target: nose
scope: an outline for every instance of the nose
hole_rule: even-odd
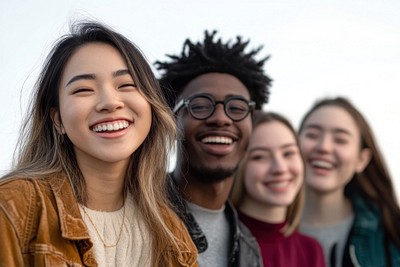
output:
[[[317,143],[316,150],[321,153],[326,153],[332,150],[332,141],[329,135],[325,134],[323,135],[321,135]]]
[[[112,112],[119,109],[123,108],[124,104],[123,100],[122,100],[118,91],[112,87],[108,87],[110,88],[104,88],[100,90],[99,91],[98,98],[98,102],[96,106],[96,110],[99,112]]]
[[[282,157],[278,156],[275,156],[272,163],[271,170],[272,174],[277,175],[284,173],[286,169],[286,165],[287,166],[285,161]]]
[[[220,126],[228,125],[232,124],[232,120],[229,118],[225,112],[224,108],[224,104],[221,102],[220,102],[216,104],[213,114],[205,121],[210,124],[214,124]]]

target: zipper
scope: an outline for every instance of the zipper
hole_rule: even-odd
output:
[[[358,261],[356,255],[355,251],[355,247],[354,245],[350,245],[349,248],[349,253],[352,264],[353,262],[354,267],[361,267],[361,266]]]

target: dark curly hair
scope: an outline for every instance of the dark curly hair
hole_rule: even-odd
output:
[[[237,78],[245,85],[249,92],[251,99],[256,102],[256,109],[261,109],[263,104],[268,103],[269,93],[269,89],[272,79],[264,73],[263,68],[264,63],[270,57],[268,56],[259,61],[254,60],[254,56],[264,47],[261,46],[246,53],[244,51],[250,41],[243,41],[240,36],[236,36],[236,42],[232,44],[228,41],[224,44],[221,39],[213,40],[217,32],[215,29],[211,34],[207,31],[205,31],[204,43],[199,42],[195,44],[188,39],[184,43],[181,55],[166,55],[171,60],[168,62],[155,61],[156,69],[163,72],[159,81],[171,108],[175,103],[176,97],[180,94],[185,86],[193,79],[202,74],[214,72],[231,74]]]

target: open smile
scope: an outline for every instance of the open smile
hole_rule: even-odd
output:
[[[233,143],[233,139],[229,137],[221,136],[207,136],[203,138],[202,137],[201,142],[204,144],[223,144],[228,145]]]
[[[128,128],[131,122],[124,120],[119,120],[117,121],[100,123],[93,126],[92,125],[92,130],[95,132],[108,132],[117,131]]]

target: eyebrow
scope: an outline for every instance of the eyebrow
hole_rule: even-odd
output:
[[[113,71],[113,76],[114,78],[119,76],[128,75],[126,74],[130,75],[130,73],[128,69],[120,69],[122,70],[118,70],[114,72]]]
[[[96,79],[96,75],[94,74],[81,74],[79,75],[74,76],[66,83],[65,87],[66,87],[70,84],[79,80],[94,80]],[[130,74],[129,70],[127,69],[120,69],[122,70],[118,70],[112,73],[113,78],[125,75]]]
[[[249,148],[249,153],[256,151],[263,151],[270,152],[271,150],[271,149],[263,147],[255,147],[250,149]],[[297,147],[297,144],[295,143],[288,143],[286,144],[285,144],[279,147],[279,149],[283,149],[291,147]]]
[[[334,133],[341,133],[346,134],[351,136],[353,134],[347,130],[343,128],[333,128],[333,130],[330,130]],[[306,125],[305,129],[315,129],[321,131],[325,130],[320,125],[314,124],[308,124],[310,125]]]

